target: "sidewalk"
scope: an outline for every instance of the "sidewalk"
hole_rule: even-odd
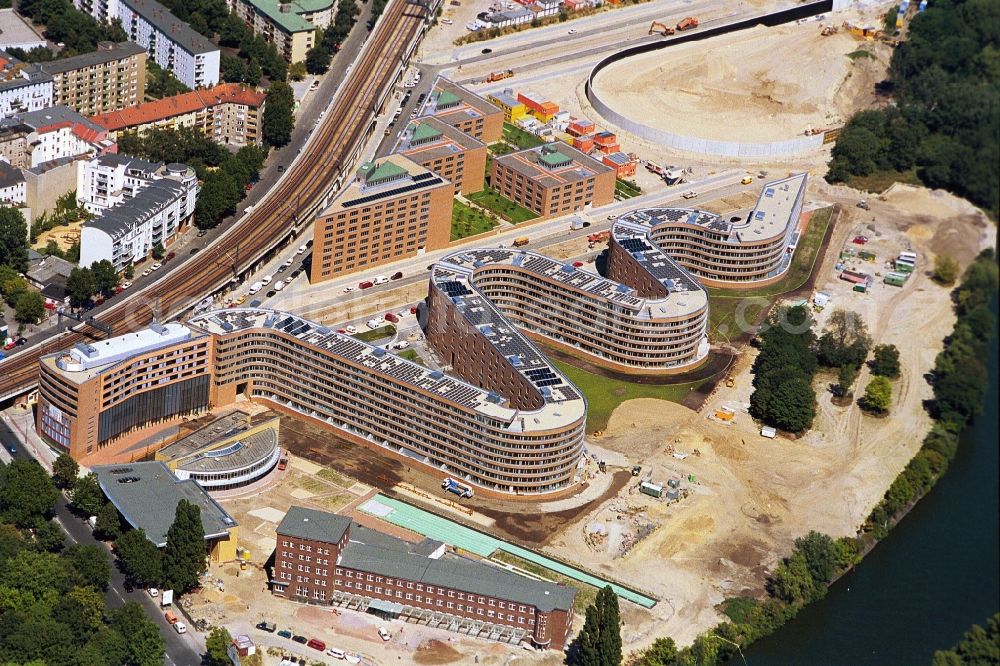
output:
[[[33,412],[30,408],[12,407],[0,413],[0,418],[7,425],[17,438],[19,442],[47,471],[51,472],[53,463],[57,456],[35,431]]]

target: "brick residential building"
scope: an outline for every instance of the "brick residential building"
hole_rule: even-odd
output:
[[[582,210],[588,206],[601,206],[614,202],[616,170],[561,142],[557,142],[497,157],[493,161],[490,185],[502,195],[544,217],[549,217]]]
[[[440,76],[436,81],[421,110],[420,115],[433,116],[484,143],[490,144],[500,140],[503,134],[504,111],[482,97]]]
[[[512,644],[528,639],[535,647],[564,650],[571,628],[574,590],[570,587],[532,579],[448,552],[445,544],[427,538],[415,544],[360,526],[347,517],[292,505],[278,526],[271,588],[275,595],[316,603],[360,601],[364,610],[372,610],[386,617],[415,616],[441,626],[455,626],[457,631],[472,634],[499,632]]]
[[[308,50],[314,46],[317,28],[325,29],[329,27],[335,13],[335,2],[331,0],[295,0],[291,2],[282,2],[278,0],[227,0],[228,6],[252,31],[274,45],[280,54],[291,63],[305,61]]]
[[[313,258],[310,279],[312,283],[326,281],[344,273],[370,268],[394,260],[445,247],[449,244],[454,187],[450,182],[403,156],[395,154],[361,166],[354,181],[317,219],[314,228]]]
[[[262,140],[261,121],[266,100],[264,93],[240,84],[225,83],[206,90],[198,90],[138,105],[134,107],[93,116],[91,120],[116,135],[125,132],[134,132],[141,135],[152,128],[177,128],[183,126],[196,127],[216,143],[239,146],[248,145],[260,145]]]
[[[90,115],[114,111],[139,104],[145,100],[146,62],[147,55],[144,49],[131,42],[101,42],[94,52],[41,64],[41,69],[53,78],[53,103],[66,105],[82,114]]]
[[[484,178],[488,151],[486,145],[452,126],[434,117],[424,117],[412,121],[401,134],[394,152],[405,156],[420,165],[453,182],[455,194],[468,194],[481,191],[484,187]]]

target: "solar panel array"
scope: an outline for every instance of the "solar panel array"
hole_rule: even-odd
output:
[[[347,208],[388,198],[393,198],[403,194],[421,189],[444,182],[441,178],[429,173],[424,173],[411,176],[411,183],[404,186],[385,190],[357,198],[345,201],[340,206]]]

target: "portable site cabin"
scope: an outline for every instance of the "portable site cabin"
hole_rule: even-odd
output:
[[[909,251],[901,251],[898,258],[911,264],[915,264],[917,259],[917,254],[913,252]]]
[[[761,430],[761,436],[772,439],[776,438],[777,433],[776,429],[772,427],[764,426]]]
[[[848,270],[844,270],[840,276],[841,279],[849,282],[855,284],[867,285],[870,282],[871,278],[868,274]]]
[[[865,293],[866,293],[867,289],[867,285],[863,283],[861,284],[855,284],[852,289],[854,292]]]
[[[896,272],[889,272],[885,274],[884,281],[887,285],[903,287],[908,278],[908,274]]]
[[[895,271],[903,273],[912,273],[915,269],[915,264],[910,263],[900,258],[897,258],[894,264]]]
[[[714,414],[715,418],[724,421],[733,421],[735,414],[734,410],[727,407],[721,407],[716,409]]]
[[[874,262],[877,257],[874,253],[866,251],[862,251],[858,253],[858,257],[863,260],[869,262]]]
[[[821,307],[825,307],[829,303],[830,299],[830,294],[825,292],[820,291],[815,293],[813,297],[813,302],[816,306]]]
[[[647,482],[642,482],[640,485],[640,492],[655,498],[660,498],[663,493],[663,487],[660,485],[654,484]]]

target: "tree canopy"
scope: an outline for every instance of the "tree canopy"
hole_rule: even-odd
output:
[[[17,209],[7,206],[0,206],[0,265],[5,265],[13,268],[17,272],[23,273],[27,270],[28,258],[28,229],[22,213]]]
[[[67,453],[61,453],[53,463],[53,479],[58,487],[71,490],[76,481],[79,470],[79,464]]]
[[[994,26],[1000,24],[1000,5],[992,0],[937,0],[911,20],[907,39],[893,53],[889,77],[894,103],[879,110],[862,111],[850,119],[841,132],[832,153],[827,180],[833,183],[848,180],[854,175],[865,176],[880,171],[914,171],[926,186],[945,188],[976,203],[996,218],[1000,194],[1000,162],[995,158],[1000,152],[1000,68],[997,56],[1000,38]]]
[[[887,344],[875,346],[873,353],[873,360],[869,362],[869,368],[873,374],[883,376],[892,379],[899,378],[901,370],[899,358],[899,352],[895,345]]]
[[[816,342],[816,355],[819,362],[826,367],[837,368],[846,365],[856,368],[860,368],[868,354],[872,341],[865,322],[858,313],[841,309],[837,309],[831,314],[822,334]]]
[[[987,619],[985,628],[974,624],[971,629],[964,634],[961,639],[952,649],[934,652],[932,666],[986,666],[1000,663],[1000,612]]]
[[[281,147],[289,143],[294,125],[294,94],[290,86],[286,82],[274,82],[269,90],[262,119],[262,135],[265,143],[270,146]]]
[[[163,554],[147,537],[142,528],[129,530],[116,541],[116,552],[123,571],[130,584],[137,587],[159,587],[163,581]]]
[[[811,331],[811,317],[803,305],[779,310],[769,318],[766,329],[761,333],[759,341],[760,351],[754,364],[754,390],[751,395],[750,414],[768,425],[790,432],[799,432],[809,429],[816,414],[816,395],[811,383],[817,364],[816,356],[813,350],[814,336]]]
[[[587,608],[585,622],[580,634],[568,653],[567,662],[573,666],[618,666],[622,660],[622,644],[620,632],[621,621],[617,596],[609,585],[599,591],[594,603]]]
[[[206,552],[200,507],[183,499],[177,505],[174,521],[168,531],[166,546],[163,553],[163,571],[164,585],[180,594],[197,587],[199,577],[204,570]]]
[[[16,457],[9,465],[0,467],[0,520],[21,527],[28,527],[34,525],[38,519],[44,517],[57,502],[58,492],[52,479],[36,461]]]

